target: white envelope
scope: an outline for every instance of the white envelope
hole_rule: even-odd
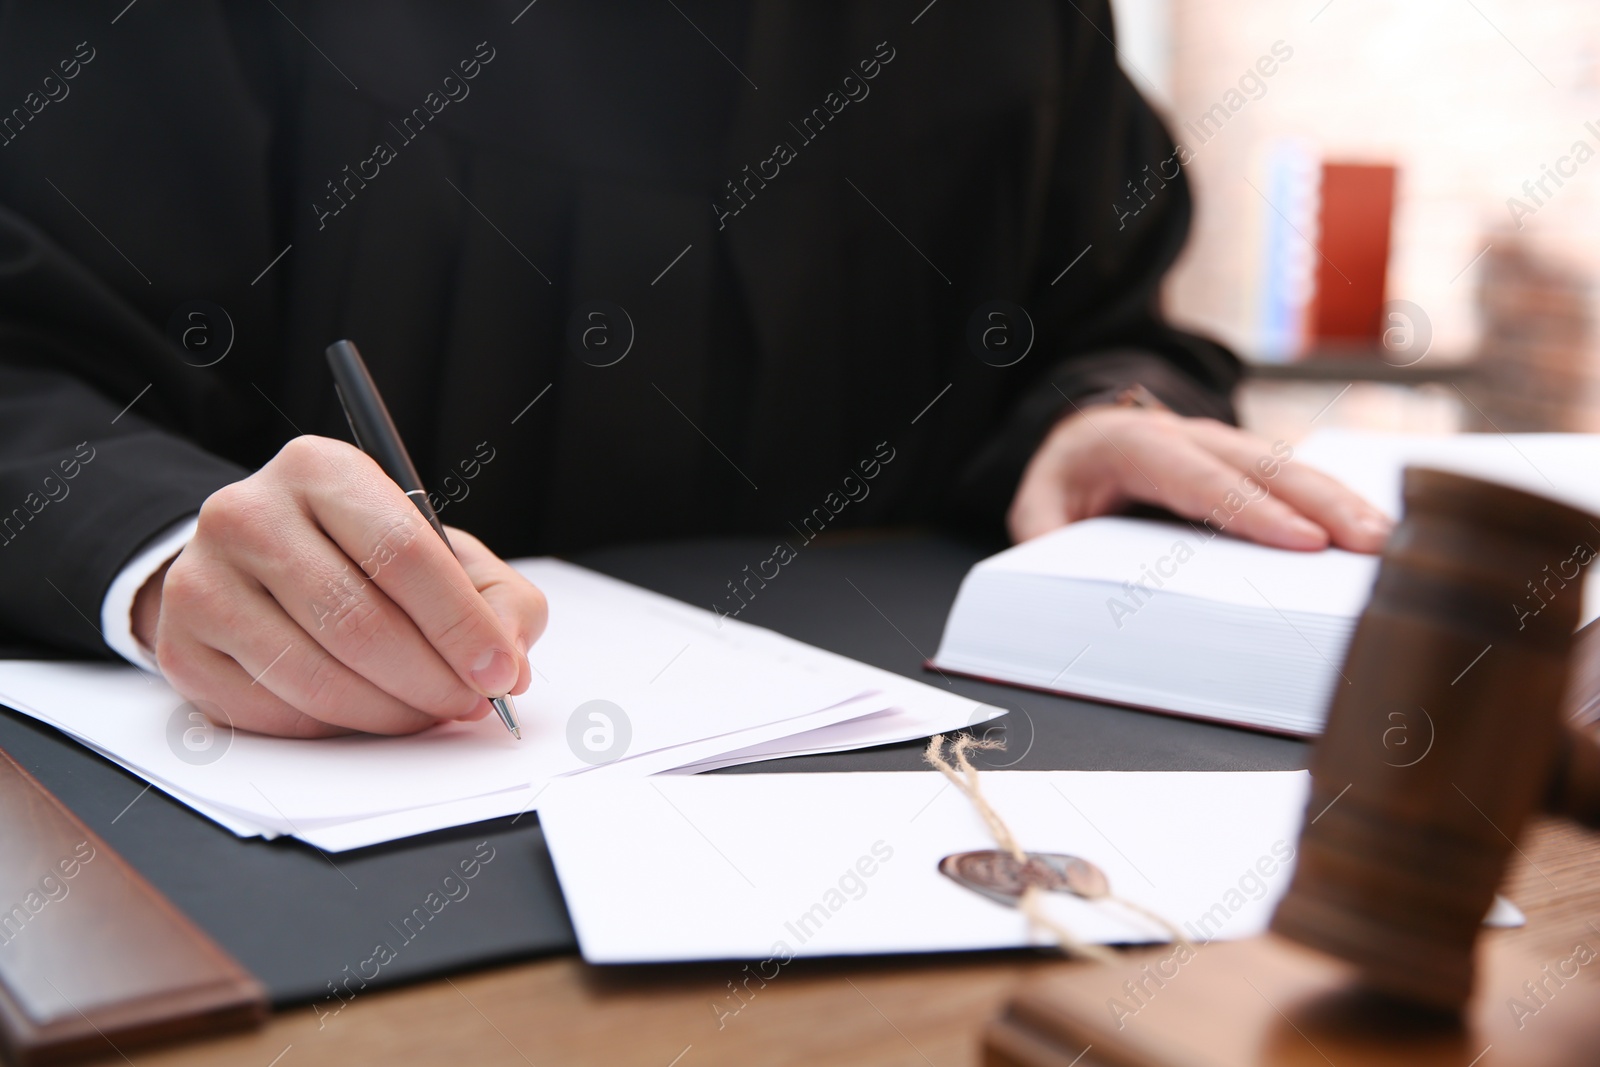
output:
[[[988,899],[940,874],[939,861],[952,853],[996,847],[968,800],[934,771],[897,773],[721,775],[602,781],[577,778],[555,782],[538,801],[540,817],[585,958],[597,964],[992,949],[1051,943],[1016,910]],[[1165,917],[1197,941],[1259,934],[1287,886],[1310,779],[1306,772],[1005,772],[983,772],[981,787],[1027,850],[1084,857],[1106,873],[1113,891]],[[1051,894],[1051,913],[1084,941],[1102,943],[1166,940],[1163,929],[1115,905]]]

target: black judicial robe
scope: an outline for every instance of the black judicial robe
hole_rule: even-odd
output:
[[[344,336],[360,345],[446,521],[472,530],[505,557],[634,540],[767,532],[796,544],[823,528],[963,520],[997,531],[1028,454],[1069,405],[1140,381],[1177,410],[1226,417],[1238,363],[1216,344],[1169,328],[1155,310],[1158,283],[1183,243],[1192,206],[1168,134],[1117,66],[1107,0],[968,2],[797,0],[341,2],[85,4],[0,1],[0,627],[29,639],[102,654],[97,611],[112,577],[141,544],[303,432],[348,437],[321,352]]]

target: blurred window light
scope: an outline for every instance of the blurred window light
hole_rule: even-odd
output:
[[[1133,82],[1150,101],[1169,113],[1172,109],[1172,33],[1171,0],[1112,0],[1120,64]]]

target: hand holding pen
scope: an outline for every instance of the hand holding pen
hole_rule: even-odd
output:
[[[329,345],[326,352],[338,396],[358,446],[378,464],[416,506],[433,530],[451,551],[455,551],[371,376],[356,347],[347,339]],[[502,691],[491,686],[490,700],[503,725],[517,738],[521,739],[521,731],[509,695],[509,685]],[[484,652],[479,665],[475,666],[474,679],[492,665],[493,649]]]
[[[415,504],[377,462],[347,442],[305,435],[294,439],[259,471],[212,494],[200,511],[196,533],[181,553],[140,592],[146,606],[135,610],[135,635],[155,652],[166,677],[185,697],[242,729],[294,737],[318,737],[358,731],[387,734],[412,733],[444,720],[477,720],[496,712],[489,698],[524,692],[532,679],[525,652],[544,630],[547,606],[540,591],[468,533],[451,529],[448,544],[432,531]]]

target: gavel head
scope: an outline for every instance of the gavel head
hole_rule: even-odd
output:
[[[1455,474],[1412,468],[1404,475],[1405,514],[1385,550],[1374,591],[1349,646],[1324,734],[1312,755],[1313,786],[1292,884],[1272,919],[1272,931],[1352,963],[1371,989],[1446,1012],[1460,1010],[1472,991],[1474,942],[1525,820],[1546,798],[1563,756],[1561,710],[1573,632],[1580,618],[1583,569],[1600,544],[1600,529],[1585,513],[1539,496]]]

